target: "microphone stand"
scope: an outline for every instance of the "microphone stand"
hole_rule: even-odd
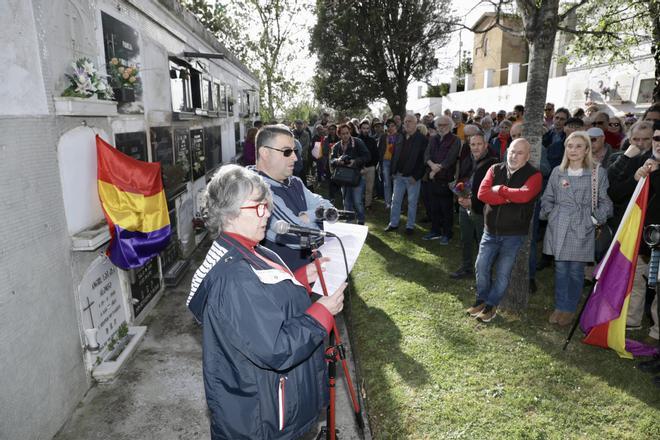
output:
[[[328,363],[328,378],[330,401],[327,412],[326,426],[322,428],[318,435],[316,440],[320,440],[325,437],[328,440],[337,440],[337,435],[335,415],[336,392],[335,388],[336,380],[336,362],[341,361],[345,379],[353,405],[355,419],[361,435],[363,437],[364,423],[357,394],[354,387],[347,364],[346,355],[336,323],[333,322],[333,327],[329,335],[329,343],[325,353],[326,360]],[[300,240],[301,246],[307,247],[311,249],[313,259],[324,296],[329,296],[319,259],[320,257],[317,242],[309,236],[301,235]],[[344,258],[346,269],[346,273],[348,278],[348,267],[344,253]],[[343,251],[343,244],[339,238],[335,236],[339,241]]]

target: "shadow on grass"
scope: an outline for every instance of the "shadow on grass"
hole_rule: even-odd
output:
[[[389,385],[393,379],[388,375],[395,373],[404,381],[407,386],[415,388],[422,388],[430,382],[430,376],[423,365],[401,350],[402,334],[400,330],[387,313],[377,307],[369,307],[359,295],[353,294],[351,298],[351,314],[357,313],[364,318],[361,322],[350,319],[350,330],[356,340],[359,353],[358,358],[383,359],[378,363],[361,363],[362,374],[367,380],[366,392],[367,402],[372,402],[372,407],[395,407],[399,404],[397,396]],[[406,424],[404,420],[393,420],[390,413],[388,420],[388,427],[394,427],[395,432],[402,433],[406,431]],[[369,410],[370,418],[377,419],[383,414],[373,413]],[[369,332],[363,331],[362,327],[368,326]],[[381,426],[380,422],[375,425]]]

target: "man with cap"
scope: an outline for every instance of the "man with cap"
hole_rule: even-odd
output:
[[[602,166],[602,167],[607,168],[609,164],[609,160],[613,151],[611,146],[605,142],[605,134],[601,128],[597,127],[592,127],[587,130],[587,133],[590,138],[591,143],[592,157],[594,161]]]

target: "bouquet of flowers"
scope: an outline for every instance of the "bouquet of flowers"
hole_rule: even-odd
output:
[[[471,182],[467,181],[466,182],[460,181],[454,181],[449,184],[450,189],[457,197],[462,198],[470,198],[472,194]]]
[[[128,88],[133,89],[138,87],[140,83],[140,79],[138,76],[139,70],[137,66],[133,65],[125,65],[116,57],[111,59],[108,65],[108,72],[111,78],[112,86],[116,88]]]
[[[449,184],[449,188],[457,197],[462,198],[467,198],[467,199],[471,198],[472,193],[471,182],[469,181],[454,181]],[[469,216],[471,210],[466,208],[468,214]]]
[[[81,58],[71,64],[73,70],[73,74],[64,74],[69,79],[70,84],[64,91],[61,96],[70,97],[90,98],[95,95],[100,99],[109,100],[113,99],[113,94],[112,90],[109,86],[105,76],[100,74],[91,61],[87,58]]]

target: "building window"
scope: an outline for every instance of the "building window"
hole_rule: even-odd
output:
[[[484,39],[483,50],[483,56],[486,57],[488,53],[488,38],[486,38]]]

